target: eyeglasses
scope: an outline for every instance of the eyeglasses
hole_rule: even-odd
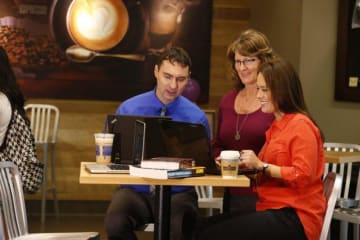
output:
[[[255,58],[249,58],[251,59],[242,60],[244,61],[239,60],[235,60],[235,65],[237,65],[241,66],[242,63],[245,67],[248,67],[249,66],[257,60],[259,59]]]

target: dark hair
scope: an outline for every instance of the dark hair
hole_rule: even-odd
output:
[[[176,62],[184,67],[189,67],[189,71],[190,71],[192,64],[190,56],[188,54],[183,48],[179,47],[172,47],[165,49],[161,54],[158,59],[157,64],[160,67],[161,64],[166,60],[170,61],[172,63]]]
[[[1,45],[0,48],[0,92],[1,92],[6,95],[9,100],[13,112],[16,108],[22,116],[25,116],[24,105],[25,100],[20,88],[16,80],[15,75],[13,71],[7,54],[5,50]]]
[[[272,59],[275,55],[272,48],[270,47],[270,43],[267,37],[262,33],[253,29],[249,29],[242,32],[239,37],[234,40],[229,46],[227,50],[227,57],[231,65],[231,72],[232,78],[235,83],[235,87],[238,89],[244,88],[244,85],[239,77],[237,72],[235,68],[235,55],[236,53],[240,54],[244,56],[252,57],[256,57],[262,62],[266,62]]]
[[[311,116],[306,105],[305,100],[303,93],[301,82],[297,73],[291,64],[287,61],[277,57],[270,61],[262,63],[259,68],[258,72],[262,74],[264,78],[266,84],[271,93],[272,99],[275,109],[280,111],[284,113],[301,113],[309,117],[319,129],[324,141],[324,136],[319,127]]]

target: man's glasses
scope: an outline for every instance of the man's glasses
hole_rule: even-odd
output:
[[[242,63],[245,67],[248,67],[249,66],[257,60],[259,59],[255,58],[249,58],[251,59],[242,60],[244,61],[239,60],[235,60],[235,65],[237,65],[241,66]]]

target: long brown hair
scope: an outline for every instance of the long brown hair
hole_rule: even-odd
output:
[[[245,87],[244,86],[235,68],[235,54],[237,53],[249,57],[257,57],[262,62],[266,62],[272,59],[275,55],[274,50],[270,47],[270,43],[267,37],[262,33],[253,29],[249,29],[242,32],[239,37],[234,40],[228,47],[227,52],[227,57],[231,65],[231,75],[237,89],[241,89]]]
[[[320,128],[311,116],[306,105],[302,87],[301,82],[297,73],[291,64],[287,61],[278,57],[267,62],[260,64],[258,72],[262,74],[264,78],[266,84],[271,93],[272,99],[275,109],[281,112],[286,113],[301,113],[309,117],[319,129],[324,141],[324,136]]]

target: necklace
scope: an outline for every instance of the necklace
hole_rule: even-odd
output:
[[[254,97],[253,97],[249,99],[248,94],[247,96],[246,92],[239,92],[239,93],[236,98],[235,101],[239,100],[237,106],[235,106],[235,112],[237,113],[237,117],[236,122],[234,139],[237,141],[239,141],[241,136],[240,135],[240,131],[243,129],[244,125],[248,118],[249,112],[253,111],[252,107],[256,99],[256,94],[254,99]],[[245,112],[246,114],[241,123],[239,127],[239,113],[237,112]]]
[[[245,123],[248,118],[249,113],[248,112],[242,121],[240,127],[239,124],[239,114],[237,114],[236,125],[236,130],[234,138],[237,141],[241,140],[240,139],[240,132],[244,126]]]

